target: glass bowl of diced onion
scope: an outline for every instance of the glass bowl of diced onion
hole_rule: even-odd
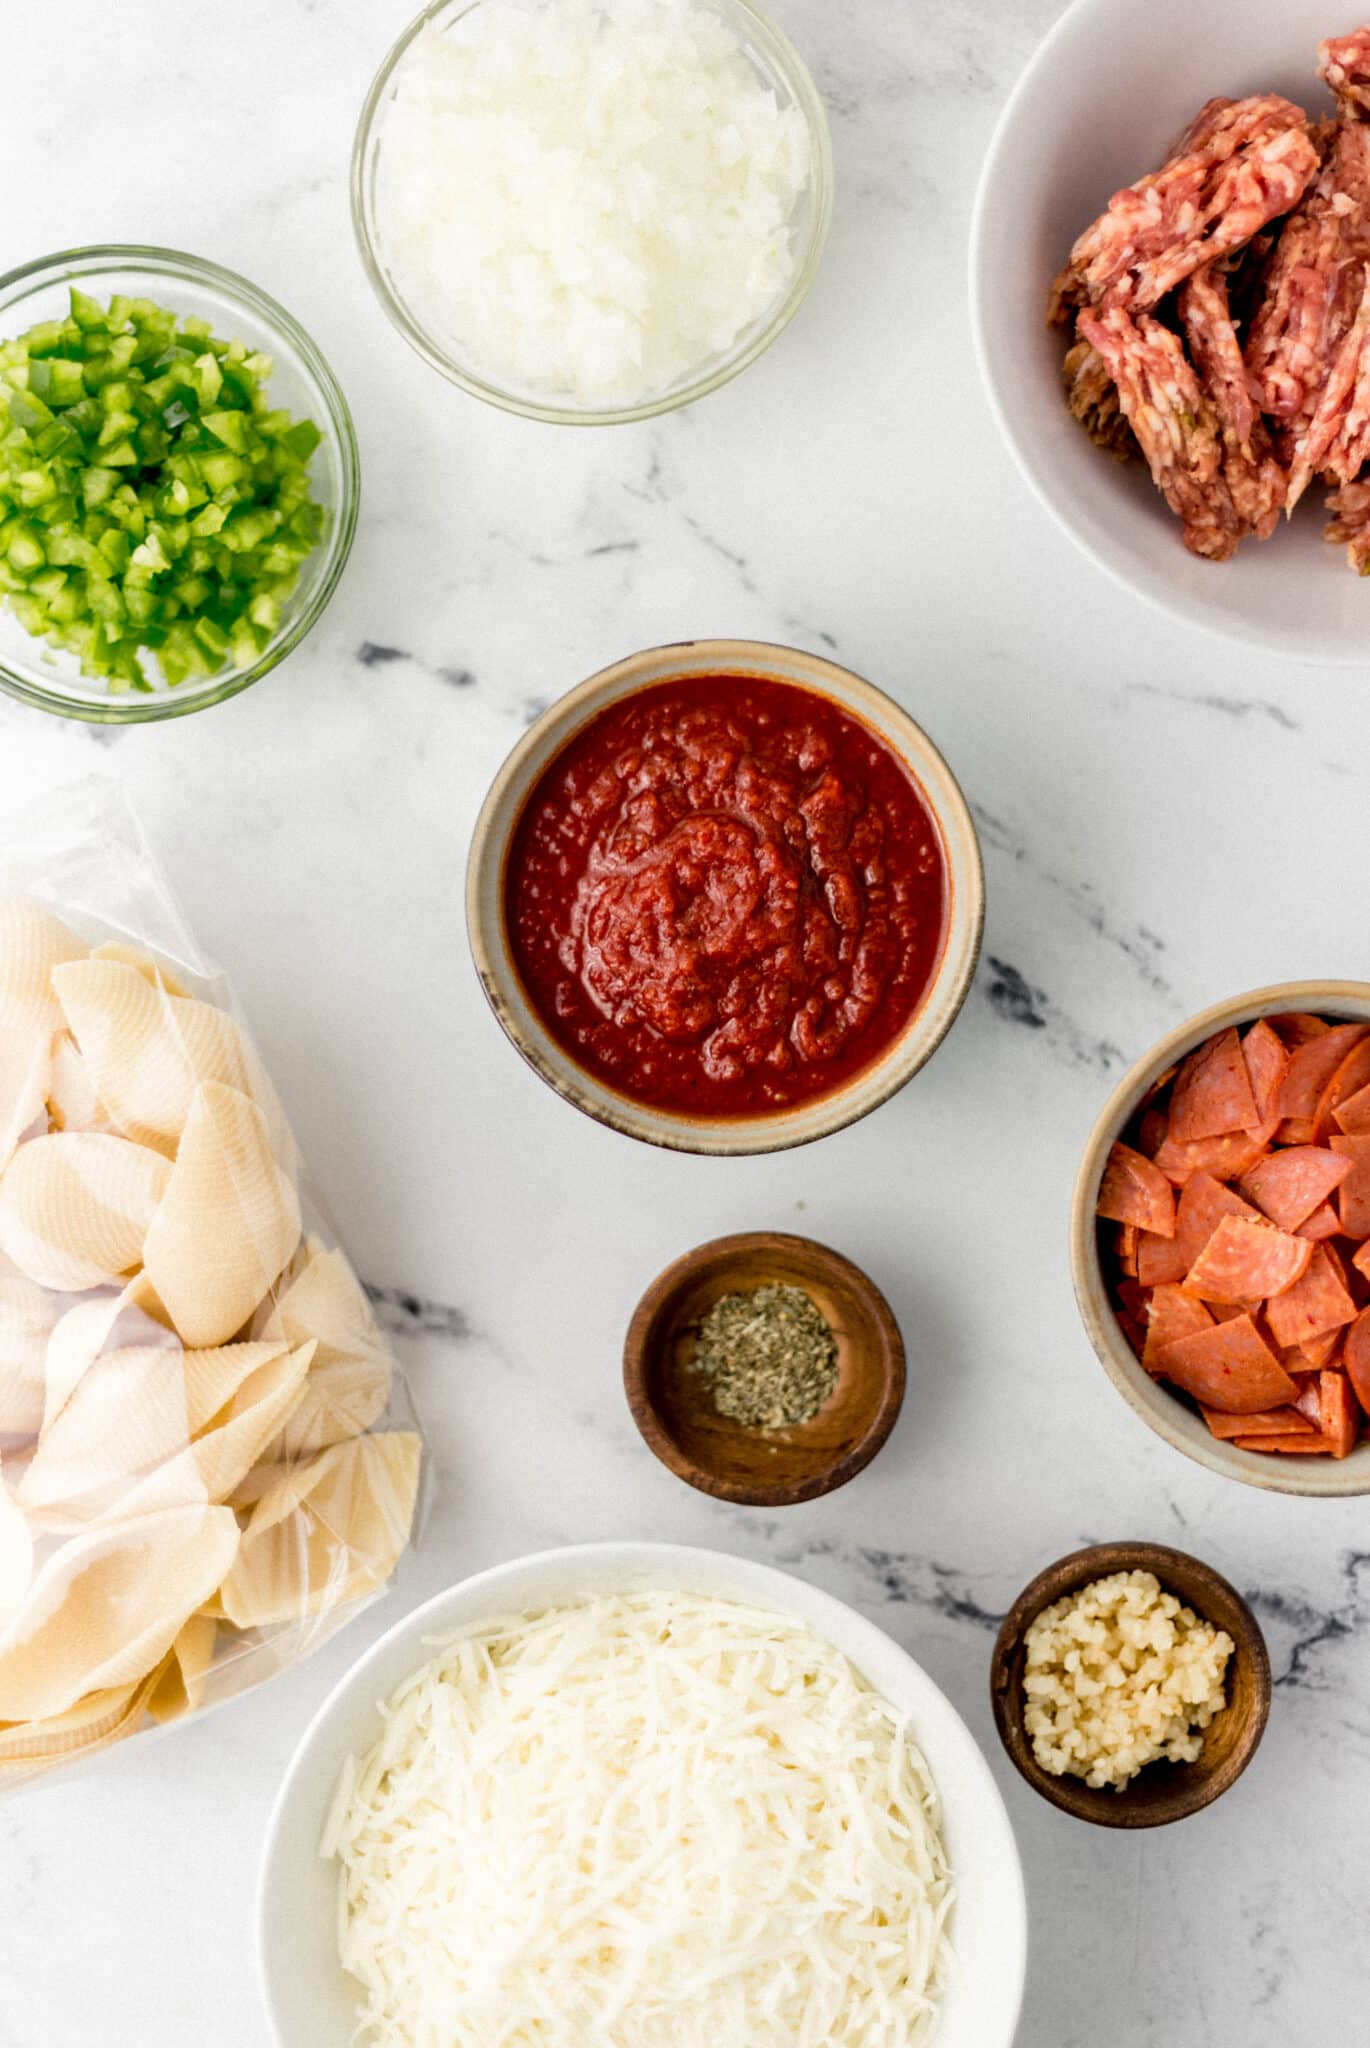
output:
[[[39,323],[64,321],[70,313],[72,288],[106,308],[116,297],[205,323],[216,339],[243,344],[259,364],[269,404],[318,429],[318,441],[308,458],[309,495],[322,509],[321,533],[298,565],[293,584],[273,608],[233,645],[210,644],[169,683],[152,651],[139,654],[140,680],[84,673],[78,656],[29,631],[9,603],[0,601],[0,690],[36,708],[93,723],[123,724],[162,720],[205,708],[235,695],[279,664],[315,625],[336,587],[352,546],[360,494],[359,458],[351,417],[340,386],[315,343],[295,319],[262,289],[219,265],[183,252],[137,245],[105,245],[74,249],[31,262],[0,276],[0,342],[24,336]]]
[[[763,353],[794,318],[820,267],[832,215],[833,155],[824,106],[802,56],[751,0],[433,0],[396,41],[374,79],[359,121],[352,163],[352,216],[364,267],[387,316],[426,362],[471,395],[528,418],[568,425],[619,424],[653,418],[717,390]],[[680,99],[689,99],[688,61],[714,62],[713,87],[735,95],[719,112],[701,77],[725,168],[708,198],[674,188],[664,233],[653,243],[652,197],[679,171],[686,182],[713,168],[699,153],[699,128],[680,134],[675,165],[646,143],[640,157],[624,129],[660,130],[650,98],[669,74],[631,76],[630,45],[654,47],[660,32],[682,70]],[[590,105],[578,96],[595,59],[569,41],[578,15],[584,36],[619,34],[621,126],[609,95]],[[546,96],[519,106],[502,87],[501,67],[519,77],[571,64],[564,134],[548,136]],[[730,204],[728,152],[741,150],[735,173],[747,192],[728,219],[727,255],[708,208]],[[595,210],[614,226],[597,241]],[[424,145],[441,136],[447,162]],[[460,79],[457,52],[474,68]]]

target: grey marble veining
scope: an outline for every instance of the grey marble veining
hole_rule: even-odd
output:
[[[256,1857],[279,1772],[318,1699],[370,1635],[450,1579],[526,1550],[574,1540],[652,1534],[767,1558],[857,1604],[915,1653],[963,1711],[1003,1785],[1027,1868],[1033,1944],[1020,2048],[1257,2048],[1362,2040],[1370,1842],[1370,1545],[1363,1506],[1290,1500],[1219,1483],[1147,1433],[1113,1394],[1080,1331],[1066,1271],[1065,1212],[1081,1143],[1116,1074],[1164,1030],[1220,995],[1286,976],[1366,973],[1357,884],[1370,856],[1370,695],[1361,676],[1304,668],[1190,636],[1101,579],[1037,511],[999,444],[971,363],[963,275],[971,193],[997,110],[1059,0],[774,0],[828,99],[839,179],[832,245],[807,307],[763,362],[691,412],[643,427],[570,434],[498,416],[446,386],[403,346],[368,293],[346,220],[347,149],[366,83],[412,0],[143,0],[132,10],[70,0],[59,24],[35,8],[6,11],[3,71],[16,103],[0,126],[4,266],[80,241],[143,240],[191,248],[247,272],[304,320],[346,386],[361,441],[365,503],[352,562],[324,621],[283,671],[212,714],[133,733],[62,725],[0,699],[0,805],[99,767],[126,779],[203,943],[228,969],[424,1416],[436,1477],[426,1534],[393,1593],[309,1664],[211,1720],[0,1805],[0,2048],[268,2048],[250,1944]],[[521,729],[563,688],[634,648],[701,634],[754,634],[831,652],[905,701],[945,751],[976,810],[990,891],[984,958],[957,1029],[914,1085],[861,1126],[797,1154],[720,1163],[648,1152],[580,1119],[520,1065],[487,1012],[464,947],[465,844],[488,782]],[[1268,1736],[1242,1785],[1185,1826],[1137,1839],[1076,1827],[1021,1787],[996,1748],[985,1683],[994,1622],[1041,1564],[1084,1541],[1132,1533],[1192,1548],[1251,1594],[1268,1634],[1278,1686]],[[622,1401],[618,1355],[640,1290],[683,1247],[726,1230],[769,1226],[807,1231],[854,1255],[888,1293],[909,1342],[910,1392],[894,1438],[865,1476],[832,1499],[769,1517],[689,1494],[643,1451]]]

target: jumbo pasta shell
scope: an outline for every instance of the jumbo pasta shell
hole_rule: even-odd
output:
[[[281,1350],[247,1377],[214,1425],[149,1474],[127,1496],[113,1504],[105,1519],[118,1515],[140,1515],[174,1506],[226,1501],[260,1457],[263,1448],[294,1404],[308,1369],[311,1346],[294,1353]]]
[[[103,1291],[80,1299],[60,1316],[49,1335],[44,1364],[45,1381],[42,1426],[45,1436],[95,1361],[107,1352],[129,1348],[169,1347],[180,1355],[179,1340],[159,1322],[140,1308],[126,1289],[117,1293]]]
[[[282,1290],[263,1333],[279,1334],[295,1344],[314,1338],[318,1348],[300,1400],[268,1456],[276,1461],[314,1453],[363,1432],[382,1414],[390,1395],[392,1365],[362,1288],[341,1250],[326,1251],[316,1238],[310,1238],[304,1263]]]
[[[60,1131],[110,1130],[110,1125],[96,1093],[92,1079],[78,1048],[68,1032],[61,1031],[53,1046],[47,1096],[47,1108],[52,1126]]]
[[[100,1747],[127,1730],[131,1709],[147,1692],[146,1681],[91,1692],[60,1714],[0,1727],[0,1783],[10,1784],[9,1766],[40,1767]]]
[[[0,1437],[24,1438],[36,1435],[43,1421],[46,1352],[51,1333],[65,1304],[62,1299],[21,1274],[0,1274]]]
[[[4,1626],[21,1606],[32,1579],[34,1567],[34,1538],[28,1519],[10,1491],[4,1471],[0,1468],[0,1627]]]
[[[225,1085],[209,1081],[196,1088],[171,1176],[142,1250],[146,1272],[187,1346],[197,1348],[222,1345],[243,1328],[294,1252],[300,1233],[300,1212],[294,1187],[275,1162],[263,1113],[245,1094]]]
[[[189,1617],[180,1630],[148,1695],[147,1710],[157,1722],[164,1724],[198,1710],[203,1700],[218,1633],[218,1621],[213,1617],[200,1612]]]
[[[225,1617],[240,1629],[300,1620],[376,1592],[389,1576],[408,1539],[413,1519],[421,1460],[421,1444],[416,1434],[395,1432],[356,1438],[327,1450],[306,1465],[288,1471],[252,1509],[238,1554],[218,1593]]]
[[[84,957],[87,949],[44,903],[30,896],[0,897],[0,1027],[44,1027],[50,1038],[60,1026],[61,1018],[51,987],[52,972],[64,963]]]
[[[144,949],[118,941],[106,941],[91,949],[90,958],[117,962],[134,968],[155,988],[159,988],[174,996],[186,996],[191,992],[164,960]]]
[[[99,1529],[66,1542],[39,1570],[21,1610],[0,1637],[0,1721],[30,1720],[60,1714],[91,1692],[138,1681],[158,1666],[189,1616],[203,1606],[231,1568],[240,1537],[231,1509],[193,1506]]]
[[[387,1355],[378,1351],[365,1358],[312,1366],[283,1428],[264,1454],[275,1463],[307,1456],[364,1433],[381,1416],[391,1395],[392,1369]]]
[[[52,1033],[43,1025],[0,1025],[0,1174],[5,1169],[25,1134],[40,1135],[46,1128],[46,1099],[52,1067]]]
[[[198,1437],[217,1419],[225,1419],[225,1411],[236,1408],[241,1389],[263,1368],[282,1356],[289,1348],[283,1340],[263,1340],[188,1351],[184,1354],[187,1415],[191,1435]]]
[[[61,1133],[39,1137],[21,1146],[0,1178],[0,1247],[23,1274],[57,1291],[80,1292],[130,1272],[139,1263],[146,1234],[173,1171],[158,1153],[118,1137],[93,1132]]]
[[[78,1508],[89,1519],[119,1506],[138,1481],[176,1455],[188,1442],[184,1378],[180,1345],[164,1343],[109,1351],[95,1358],[50,1423],[46,1424],[18,1493],[23,1505],[32,1512]]]
[[[316,1338],[318,1345],[317,1364],[322,1365],[362,1356],[379,1347],[382,1341],[365,1294],[349,1262],[340,1250],[327,1251],[317,1237],[307,1239],[303,1260],[278,1294],[264,1333],[282,1336],[294,1344]]]
[[[273,1143],[283,1143],[283,1119],[267,1078],[231,1015],[209,1003],[173,994],[123,959],[92,957],[55,970],[53,984],[101,1105],[117,1128],[137,1141],[173,1153],[186,1121],[195,1087],[205,1081],[218,1081],[250,1095],[282,1127],[273,1131]]]

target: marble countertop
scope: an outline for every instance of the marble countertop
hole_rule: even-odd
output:
[[[832,112],[839,192],[829,258],[803,315],[759,366],[694,410],[647,427],[569,433],[507,419],[448,388],[402,345],[371,297],[349,238],[345,175],[355,111],[411,0],[141,0],[133,9],[69,0],[59,22],[33,6],[6,15],[5,75],[26,82],[0,136],[5,266],[78,241],[139,240],[189,247],[244,271],[283,299],[319,339],[351,399],[362,446],[365,509],[349,571],[320,627],[283,670],[226,707],[157,730],[70,727],[0,699],[0,807],[98,767],[125,780],[205,945],[231,972],[354,1258],[376,1292],[426,1418],[439,1484],[424,1543],[393,1593],[311,1663],[205,1723],[0,1805],[1,2048],[268,2048],[251,1943],[256,1858],[277,1778],[315,1703],[368,1639],[450,1579],[534,1547],[643,1534],[735,1549],[811,1577],[884,1625],[928,1667],[984,1743],[1017,1827],[1030,1890],[1032,1955],[1020,2048],[1261,2048],[1350,2035],[1344,2013],[1361,2007],[1370,1834],[1347,1820],[1370,1786],[1370,1537],[1358,1503],[1307,1503],[1226,1484],[1176,1455],[1128,1413],[1093,1358],[1072,1303],[1064,1244],[1069,1183],[1086,1130],[1115,1075],[1165,1029],[1222,994],[1287,976],[1365,974],[1364,925],[1347,907],[1370,846],[1370,697],[1361,676],[1289,665],[1189,635],[1106,583],[1036,509],[994,434],[970,359],[963,260],[974,179],[999,106],[1059,0],[775,0]],[[484,1007],[467,954],[460,897],[466,842],[484,787],[525,722],[567,685],[632,648],[694,635],[756,635],[825,650],[894,691],[941,743],[976,809],[990,888],[984,960],[961,1021],[928,1070],[866,1124],[792,1155],[717,1163],[650,1152],[577,1117],[519,1064]],[[1016,1781],[993,1736],[985,1677],[996,1618],[1039,1565],[1086,1540],[1136,1534],[1192,1547],[1251,1594],[1269,1636],[1277,1682],[1269,1733],[1245,1781],[1183,1826],[1135,1838],[1071,1824]],[[910,1391],[896,1435],[869,1472],[832,1499],[776,1515],[728,1508],[682,1488],[640,1446],[619,1388],[621,1333],[642,1286],[678,1251],[714,1233],[759,1226],[802,1229],[854,1255],[888,1292],[909,1343]],[[1220,760],[1222,801],[1196,806],[1190,764]]]

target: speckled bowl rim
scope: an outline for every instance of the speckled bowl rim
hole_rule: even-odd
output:
[[[1340,1013],[1356,1021],[1370,1022],[1370,983],[1355,981],[1300,981],[1275,984],[1220,1001],[1171,1031],[1128,1071],[1104,1104],[1087,1141],[1073,1191],[1070,1228],[1070,1258],[1075,1297],[1087,1335],[1108,1376],[1129,1406],[1174,1449],[1221,1476],[1264,1490],[1313,1497],[1342,1499],[1370,1493],[1370,1441],[1362,1441],[1345,1460],[1290,1457],[1245,1451],[1212,1437],[1204,1423],[1142,1369],[1121,1331],[1108,1300],[1098,1249],[1094,1207],[1103,1166],[1111,1144],[1127,1125],[1152,1081],[1214,1032],[1286,1010]]]
[[[466,902],[469,944],[486,999],[507,1037],[539,1077],[576,1108],[622,1134],[662,1148],[712,1156],[736,1156],[775,1152],[819,1140],[873,1112],[903,1087],[931,1057],[953,1024],[969,990],[978,960],[984,920],[984,882],[977,832],[962,791],[942,754],[916,721],[886,692],[827,658],[771,642],[721,639],[686,641],[640,651],[599,671],[563,695],[520,738],[497,773],[477,819],[468,860]],[[509,953],[502,911],[504,870],[512,833],[529,792],[548,764],[580,729],[609,704],[659,682],[712,672],[773,678],[826,696],[867,725],[900,756],[939,830],[951,901],[941,956],[919,1008],[884,1053],[841,1088],[797,1108],[749,1118],[696,1118],[650,1108],[610,1088],[562,1052],[533,1010]]]

